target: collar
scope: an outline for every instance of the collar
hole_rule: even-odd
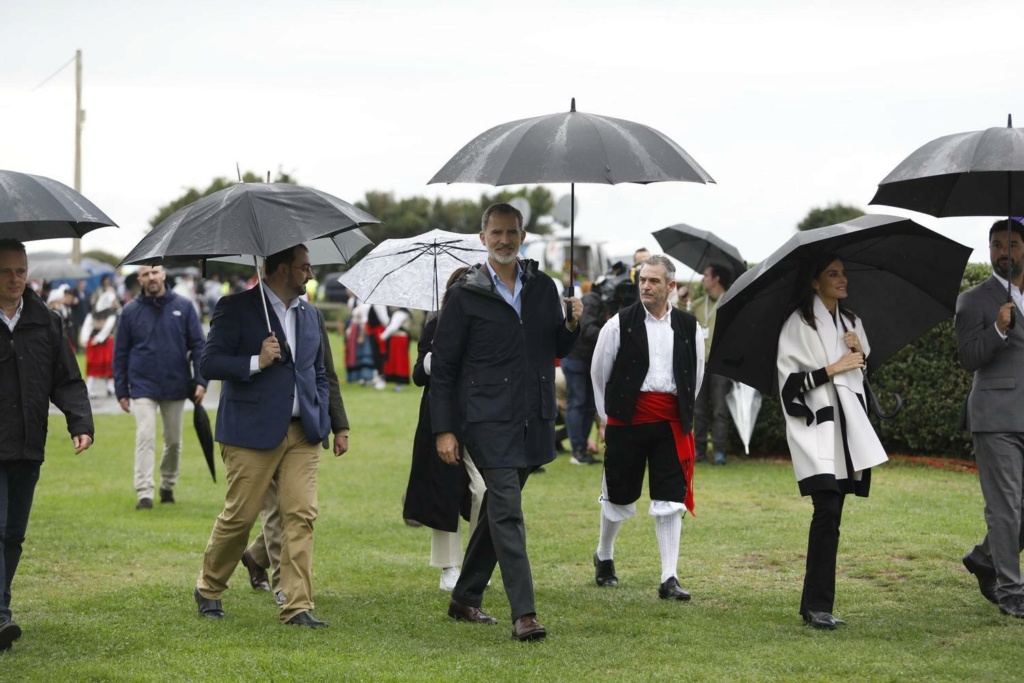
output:
[[[489,259],[485,259],[484,263],[493,282],[497,282],[499,278],[497,274],[490,264]],[[523,270],[520,262],[517,258],[515,262],[516,264],[515,279],[522,280]]]
[[[297,308],[300,301],[300,297],[295,297],[292,301],[290,305],[286,306],[284,302],[264,282],[263,285],[263,290],[272,306],[280,306],[287,310]]]
[[[663,323],[671,320],[671,307],[667,307],[666,314],[659,318],[655,317],[643,304],[642,302],[639,302],[644,311],[644,318],[645,322]]]
[[[1003,278],[999,275],[993,271],[992,275],[998,282],[1003,290],[1007,290],[1010,284],[1009,281]],[[1022,289],[1015,286],[1018,292],[1022,291]]]

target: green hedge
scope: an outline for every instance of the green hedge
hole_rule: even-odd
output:
[[[971,385],[972,376],[960,367],[956,359],[956,342],[953,320],[941,324],[901,351],[878,370],[871,378],[874,390],[887,410],[893,404],[892,393],[898,393],[905,404],[897,417],[889,421],[875,420],[882,442],[890,454],[936,456],[969,459],[973,458],[970,434],[957,429],[957,423]],[[777,395],[765,395],[750,445],[752,454],[788,454],[782,410]],[[968,264],[961,285],[961,291],[971,288],[991,276],[991,267],[985,264]],[[734,430],[730,435],[730,452],[742,453],[742,445]]]

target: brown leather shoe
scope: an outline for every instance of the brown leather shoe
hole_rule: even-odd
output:
[[[271,587],[266,569],[255,562],[248,549],[246,549],[241,558],[241,562],[248,572],[251,587],[255,590],[270,591]]]
[[[546,635],[546,628],[539,623],[535,615],[525,615],[515,620],[512,627],[512,637],[517,640],[522,641],[527,641],[543,639]]]
[[[495,618],[487,614],[479,608],[467,606],[460,603],[453,599],[449,601],[448,615],[452,618],[458,621],[466,621],[480,624],[495,625],[498,623]]]

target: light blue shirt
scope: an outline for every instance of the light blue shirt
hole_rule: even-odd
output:
[[[516,264],[514,291],[510,291],[493,269],[487,259],[485,263],[497,291],[506,303],[513,307],[519,317],[521,318],[521,295],[523,287],[522,280],[522,267],[517,259]]]

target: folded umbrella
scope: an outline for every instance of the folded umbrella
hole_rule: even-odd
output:
[[[115,223],[90,201],[68,186],[46,177],[4,170],[0,170],[0,239],[15,239],[21,241],[71,237],[75,238],[102,227],[118,227]]]
[[[762,395],[754,388],[742,383],[733,381],[731,390],[726,396],[726,404],[744,446],[745,452],[748,456],[750,452],[749,446],[753,431],[762,403]]]
[[[871,339],[871,353],[866,362],[869,374],[906,345],[937,324],[953,316],[963,272],[972,250],[906,218],[880,215],[869,215],[836,225],[800,232],[751,270],[746,271],[718,301],[715,332],[706,370],[748,385],[766,394],[776,385],[776,358],[779,334],[787,317],[797,306],[798,289],[808,262],[825,255],[834,255],[843,261],[849,285],[849,295],[843,302],[862,319]]]
[[[477,236],[437,230],[433,230],[422,235],[410,238],[385,240],[366,255],[338,280],[359,297],[362,302],[431,311],[439,309],[448,277],[458,267],[474,265],[486,259],[488,252]]]
[[[653,235],[666,254],[678,260],[701,275],[708,264],[717,263],[728,267],[733,271],[734,279],[747,270],[747,264],[735,247],[711,232],[680,223],[654,232]]]
[[[194,403],[193,420],[193,424],[212,478],[216,483],[216,474],[214,458],[214,441],[210,421],[207,413],[204,407],[199,403]]]

